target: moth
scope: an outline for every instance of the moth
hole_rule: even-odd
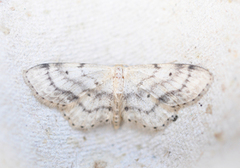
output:
[[[71,126],[75,128],[86,129],[92,128],[104,123],[112,123],[115,129],[118,129],[121,124],[122,120],[130,123],[134,123],[141,126],[159,130],[163,129],[172,121],[177,121],[177,111],[182,107],[187,104],[195,102],[200,99],[210,86],[213,80],[212,74],[207,70],[199,66],[187,64],[160,64],[138,65],[133,66],[121,65],[106,66],[102,65],[79,63],[50,63],[48,64],[41,64],[24,71],[23,76],[25,82],[30,88],[37,99],[42,103],[49,107],[53,107],[58,108],[69,122]]]

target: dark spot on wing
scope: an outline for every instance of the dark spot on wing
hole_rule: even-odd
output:
[[[147,97],[148,99],[150,96],[150,94],[148,94]]]
[[[44,68],[48,69],[49,68],[49,64],[42,64],[41,63],[40,68]]]
[[[124,111],[128,111],[129,108],[127,107],[123,108],[126,110]]]
[[[68,71],[64,72],[68,75]]]
[[[195,70],[197,67],[198,66],[190,65],[189,65],[188,69],[191,70]]]
[[[77,67],[79,68],[83,68],[85,64],[86,63],[79,63],[81,64]]]
[[[166,95],[164,95],[160,97],[159,96],[158,100],[163,102],[166,103],[170,100],[169,99]]]
[[[169,76],[172,76],[172,73],[170,71]]]
[[[158,66],[158,64],[153,64],[154,66],[154,68],[159,69],[162,67]]]
[[[178,116],[176,114],[173,118],[173,122],[175,122],[178,118]]]
[[[67,100],[71,101],[76,100],[80,97],[77,96],[72,94],[73,95],[68,96]]]

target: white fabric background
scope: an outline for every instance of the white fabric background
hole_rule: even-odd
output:
[[[71,0],[0,0],[0,167],[94,167],[98,168],[153,167],[171,168],[176,167],[238,167],[240,163],[239,159],[240,153],[240,47],[240,0],[234,0],[187,0],[183,1],[175,0],[162,1],[156,0]],[[196,104],[185,108],[179,111],[179,119],[170,125],[162,132],[151,133],[131,127],[125,124],[118,130],[113,130],[112,126],[105,126],[85,132],[72,129],[56,109],[51,109],[39,103],[33,96],[23,80],[21,71],[41,63],[48,63],[51,62],[71,62],[109,64],[136,64],[177,62],[178,63],[190,63],[202,66],[210,70],[214,76],[214,82],[206,95]]]

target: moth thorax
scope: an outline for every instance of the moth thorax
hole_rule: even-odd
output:
[[[123,68],[123,66],[115,66],[114,79],[114,89],[115,95],[117,94],[121,94],[123,93],[124,83]]]

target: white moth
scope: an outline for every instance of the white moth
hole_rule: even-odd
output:
[[[71,126],[75,128],[86,129],[105,123],[112,123],[115,129],[118,129],[122,120],[129,122],[136,123],[141,126],[159,130],[165,127],[171,121],[176,121],[177,117],[176,112],[183,106],[192,102],[196,102],[208,89],[213,79],[211,73],[207,70],[201,67],[195,65],[181,64],[156,64],[129,66],[123,65],[107,66],[91,64],[77,63],[53,63],[49,64],[43,64],[35,66],[24,72],[23,76],[26,83],[31,89],[38,100],[49,107],[56,107],[62,111],[63,115],[69,122]]]

